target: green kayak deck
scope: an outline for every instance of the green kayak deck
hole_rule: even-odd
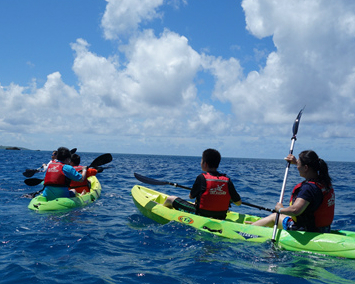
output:
[[[87,177],[91,184],[90,192],[83,195],[70,198],[58,198],[54,200],[49,201],[42,195],[33,198],[30,202],[28,208],[33,210],[40,211],[53,211],[66,210],[74,208],[81,207],[88,205],[95,201],[100,197],[101,193],[101,185],[96,176]]]
[[[253,222],[261,218],[259,217],[230,211],[225,220],[219,220],[200,216],[168,208],[162,205],[166,199],[168,195],[136,184],[131,191],[134,203],[141,213],[147,217],[161,224],[165,224],[171,221],[178,222],[195,228],[199,230],[211,233],[222,237],[239,240],[253,242],[264,242],[272,240],[273,228],[255,226],[245,223],[247,220]],[[348,258],[355,258],[355,232],[342,230],[336,231],[329,233],[315,233],[300,231],[289,231],[278,229],[276,236],[275,245],[281,248],[292,251],[301,251]]]

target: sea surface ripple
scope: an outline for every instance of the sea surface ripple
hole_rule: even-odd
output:
[[[272,243],[256,244],[225,239],[176,223],[160,225],[145,217],[136,209],[130,193],[132,186],[141,183],[134,178],[134,172],[159,180],[174,182],[190,187],[200,172],[200,157],[113,154],[113,160],[103,172],[98,174],[103,190],[100,199],[89,206],[65,212],[39,213],[27,209],[30,199],[21,197],[26,193],[38,191],[40,186],[30,187],[24,184],[23,172],[27,168],[37,168],[50,159],[50,151],[18,151],[0,150],[1,171],[0,186],[1,200],[0,241],[0,283],[171,283],[298,283],[355,283],[355,260],[274,249]],[[284,160],[270,160],[223,158],[219,170],[228,174],[244,201],[270,208],[274,207],[279,198],[286,165]],[[343,162],[328,162],[336,193],[336,207],[333,229],[355,230],[355,208],[354,203],[355,163]],[[296,167],[291,166],[288,177],[284,205],[288,200],[293,186],[301,180]],[[150,186],[157,190],[188,199],[188,190],[167,186]],[[266,217],[268,212],[244,206],[233,206],[232,210]],[[100,153],[79,153],[82,157],[82,164],[89,165]],[[43,178],[43,174],[37,173],[34,177]]]

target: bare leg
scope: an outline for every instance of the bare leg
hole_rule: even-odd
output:
[[[274,226],[276,217],[276,213],[274,213],[270,215],[251,224],[257,226],[272,227]],[[282,221],[283,223],[283,219],[287,216],[286,215],[280,214],[278,225],[278,228],[281,229],[283,228]]]

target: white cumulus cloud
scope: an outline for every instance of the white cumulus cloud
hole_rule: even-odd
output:
[[[69,86],[63,80],[59,72],[50,73],[42,87],[37,87],[35,79],[31,86],[25,87],[14,84],[0,88],[0,128],[9,131],[14,127],[20,131],[68,133],[78,131],[116,136],[140,135],[142,143],[157,143],[153,137],[161,137],[161,143],[182,147],[184,141],[190,141],[200,147],[199,143],[208,136],[212,144],[218,146],[223,137],[238,140],[244,138],[251,150],[260,146],[260,138],[271,139],[276,143],[286,134],[290,134],[289,128],[299,110],[306,104],[302,125],[304,135],[316,139],[337,139],[354,137],[355,107],[355,57],[353,53],[355,46],[355,2],[343,0],[334,1],[320,0],[285,1],[243,0],[242,5],[245,14],[246,28],[250,34],[261,40],[266,37],[272,37],[275,49],[267,54],[265,65],[245,74],[241,58],[235,57],[225,58],[218,54],[205,54],[194,49],[185,35],[164,27],[158,32],[147,24],[164,18],[163,5],[188,5],[187,1],[139,0],[107,0],[107,5],[101,23],[105,39],[118,45],[109,57],[95,53],[86,39],[80,37],[70,45],[74,53],[73,69],[78,81],[76,86]],[[212,85],[212,90],[208,93],[198,91],[204,83]],[[214,80],[207,82],[200,79],[207,74]],[[83,125],[72,124],[79,118],[83,118]]]

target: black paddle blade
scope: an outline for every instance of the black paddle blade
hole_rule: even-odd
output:
[[[71,155],[72,154],[76,153],[77,149],[78,148],[74,148],[70,150]]]
[[[112,160],[112,155],[109,153],[105,153],[107,154],[104,154],[98,157],[91,163],[89,167],[94,168],[96,168],[100,166],[111,162]]]
[[[96,168],[97,172],[98,173],[99,173],[103,172],[104,168],[99,166],[99,167]]]
[[[144,183],[150,184],[153,185],[165,185],[169,184],[169,182],[156,180],[154,179],[143,176],[137,173],[134,173],[135,178],[140,181]]]
[[[35,186],[40,184],[43,180],[43,179],[34,178],[31,178],[27,179],[24,181],[26,185],[31,186]]]
[[[38,169],[26,169],[25,173],[24,171],[23,174],[24,176],[29,178],[30,177],[31,177],[36,173],[38,172]]]
[[[297,136],[295,135],[297,134],[300,121],[303,111],[305,107],[303,107],[298,114],[293,125],[293,136]]]

